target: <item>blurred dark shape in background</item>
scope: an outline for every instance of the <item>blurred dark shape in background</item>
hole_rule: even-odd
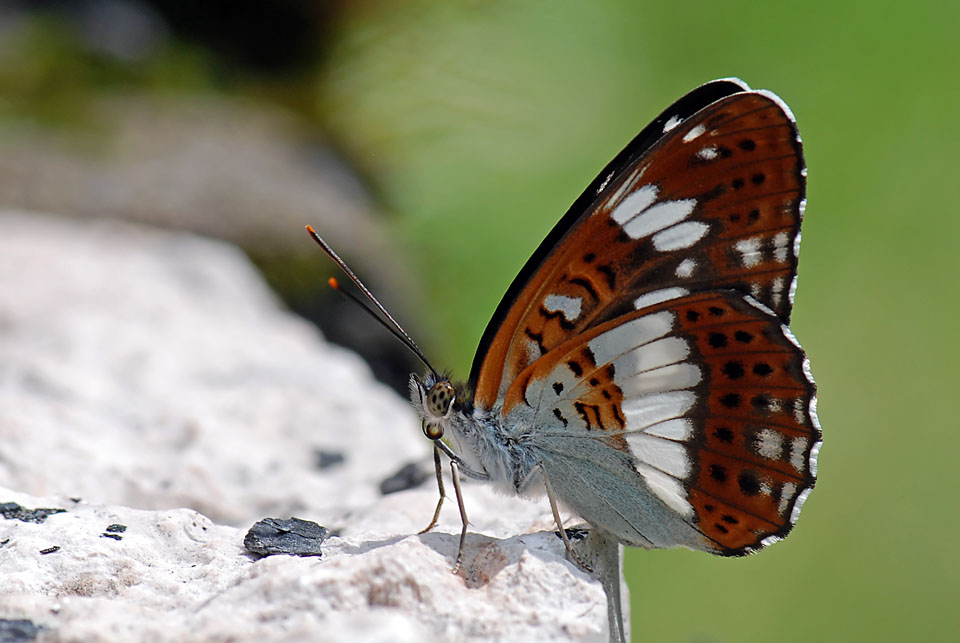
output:
[[[327,39],[327,32],[343,3],[330,1],[282,0],[268,2],[250,0],[13,0],[0,9],[6,15],[41,13],[59,16],[75,24],[81,37],[91,49],[124,60],[133,61],[141,59],[158,43],[171,37],[206,48],[222,60],[226,69],[267,74],[286,74],[309,71]]]

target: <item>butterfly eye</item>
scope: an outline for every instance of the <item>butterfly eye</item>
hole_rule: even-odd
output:
[[[432,440],[439,440],[443,435],[443,428],[441,424],[437,423],[431,423],[424,421],[422,425],[422,429],[426,437]]]
[[[432,416],[439,417],[445,417],[448,413],[456,397],[455,389],[449,382],[445,381],[434,383],[427,395],[427,410]]]

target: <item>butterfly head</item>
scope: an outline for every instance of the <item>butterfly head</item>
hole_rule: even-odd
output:
[[[457,391],[453,384],[445,377],[437,376],[431,373],[423,381],[415,375],[411,376],[410,386],[412,399],[422,418],[422,428],[425,435],[432,440],[437,440],[443,437],[443,424],[451,415],[457,404]]]

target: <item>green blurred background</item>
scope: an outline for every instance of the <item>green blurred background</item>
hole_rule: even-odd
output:
[[[374,197],[382,223],[412,271],[405,322],[436,363],[465,378],[481,332],[508,283],[542,238],[599,169],[656,113],[692,87],[716,77],[735,76],[779,94],[797,115],[809,166],[809,193],[793,329],[809,353],[820,390],[820,415],[825,437],[818,485],[787,542],[745,559],[721,559],[687,551],[627,552],[634,641],[960,640],[960,550],[956,466],[960,429],[956,408],[958,195],[956,175],[960,169],[960,5],[946,2],[685,2],[444,1],[372,2],[278,2],[294,19],[291,32],[277,39],[268,20],[258,21],[256,3],[210,3],[209,14],[190,13],[187,2],[108,3],[147,8],[164,28],[157,44],[133,57],[101,51],[83,39],[72,3],[18,3],[16,29],[0,25],[0,132],[40,127],[59,131],[91,129],[84,107],[106,94],[215,95],[280,106],[296,116],[306,138],[320,138],[333,147]],[[298,248],[262,256],[254,242],[246,247],[280,288],[302,299],[305,280],[323,284]],[[241,31],[252,22],[259,27],[230,40],[223,27]]]

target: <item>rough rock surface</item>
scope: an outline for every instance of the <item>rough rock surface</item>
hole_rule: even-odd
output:
[[[430,480],[419,488],[383,496],[379,484],[412,460],[429,467],[429,449],[406,402],[373,380],[359,358],[326,343],[311,326],[284,312],[239,251],[222,243],[109,222],[86,223],[22,213],[0,212],[0,502],[20,505],[0,517],[0,632],[20,632],[39,641],[225,641],[229,640],[422,641],[607,641],[606,603],[600,584],[566,561],[547,504],[501,497],[479,484],[464,488],[472,528],[462,574],[450,573],[460,527],[454,503],[448,501],[435,532],[416,535],[429,519],[438,495]],[[315,521],[337,534],[323,544],[323,557],[273,556],[259,559],[243,549],[244,533],[257,519],[292,516]],[[27,511],[32,509],[65,509],[60,513]]]

